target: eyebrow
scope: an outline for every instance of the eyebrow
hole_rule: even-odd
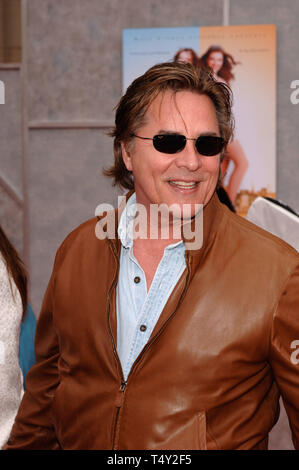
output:
[[[179,134],[180,135],[184,135],[177,131],[173,131],[161,129],[161,130],[158,131],[157,134],[175,135]],[[208,132],[203,132],[198,135],[199,137],[204,136],[217,136],[219,135],[215,132],[211,132],[207,131]]]

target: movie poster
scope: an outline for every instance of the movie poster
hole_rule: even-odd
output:
[[[191,62],[211,67],[216,79],[228,84],[232,88],[234,100],[233,109],[236,124],[234,140],[228,146],[227,153],[222,165],[223,186],[240,215],[245,216],[250,205],[257,196],[276,197],[276,25],[251,25],[247,26],[232,26],[168,28],[128,29],[123,31],[123,92],[133,79],[145,72],[149,67],[157,63],[176,60]]]

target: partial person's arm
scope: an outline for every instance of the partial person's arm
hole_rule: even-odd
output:
[[[244,151],[239,141],[234,139],[227,147],[227,158],[233,161],[234,168],[230,176],[228,185],[226,186],[226,190],[232,203],[234,204],[237,195],[242,181],[245,174],[248,168],[248,161]]]
[[[9,439],[4,449],[33,449],[56,450],[60,447],[56,437],[51,415],[51,407],[55,392],[59,382],[59,378],[57,366],[59,355],[59,348],[58,339],[52,322],[53,308],[53,300],[55,284],[55,266],[44,298],[40,315],[37,323],[35,348],[36,362],[27,375],[26,382],[26,389]]]
[[[5,263],[0,254],[0,448],[4,445],[8,438],[23,394],[23,384],[22,373],[20,368],[18,355],[20,326],[22,315],[22,301],[18,290],[12,278],[10,280]]]
[[[27,304],[27,308],[25,316],[21,324],[20,340],[19,351],[19,361],[21,369],[23,374],[24,384],[24,390],[26,387],[26,377],[28,372],[32,366],[35,362],[34,342],[35,338],[36,323],[36,319],[34,314],[29,304]]]
[[[284,288],[273,319],[272,331],[270,347],[270,361],[275,378],[283,399],[284,404],[289,420],[292,433],[292,437],[295,449],[299,451],[299,264],[289,278]]]

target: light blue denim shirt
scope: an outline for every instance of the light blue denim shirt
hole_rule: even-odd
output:
[[[120,218],[118,234],[121,241],[120,268],[117,290],[117,349],[123,371],[125,382],[135,360],[146,344],[170,295],[186,267],[184,242],[182,240],[165,248],[163,256],[159,264],[148,292],[145,274],[133,254],[132,224],[136,211],[136,197],[135,192],[130,198]]]

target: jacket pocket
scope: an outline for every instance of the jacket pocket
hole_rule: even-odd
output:
[[[157,442],[154,448],[161,450],[207,450],[206,422],[206,414],[204,411],[200,411],[186,423],[180,425],[176,422],[173,426],[172,432],[168,432],[166,437],[164,441],[159,443]]]

